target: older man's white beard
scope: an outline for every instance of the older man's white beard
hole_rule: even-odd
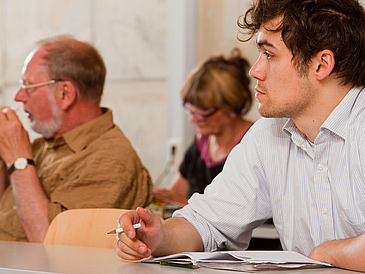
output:
[[[62,122],[62,111],[58,108],[57,104],[56,106],[51,106],[52,116],[49,121],[44,122],[34,119],[31,124],[31,128],[36,132],[41,134],[43,137],[47,139],[53,137],[58,130],[60,129]]]

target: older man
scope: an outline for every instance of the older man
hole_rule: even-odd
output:
[[[87,43],[79,41],[69,36],[58,36],[38,42],[36,49],[31,52],[25,61],[20,81],[21,85],[16,95],[15,100],[23,103],[33,129],[44,137],[37,139],[31,144],[27,133],[13,110],[7,107],[2,108],[0,115],[0,152],[2,167],[0,186],[0,240],[9,240],[43,242],[50,222],[59,213],[68,209],[98,207],[132,208],[148,205],[152,197],[152,184],[150,176],[128,140],[114,123],[111,110],[99,107],[104,85],[106,70],[102,57],[94,47]]]

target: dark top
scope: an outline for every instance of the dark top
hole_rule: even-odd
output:
[[[194,192],[203,193],[205,188],[222,170],[226,159],[222,160],[217,163],[208,164],[209,166],[202,159],[201,151],[198,149],[205,145],[202,142],[207,144],[207,138],[202,137],[199,141],[199,148],[196,139],[189,148],[185,154],[184,160],[180,166],[180,172],[183,177],[186,178],[189,183],[190,187],[188,197],[189,199]]]

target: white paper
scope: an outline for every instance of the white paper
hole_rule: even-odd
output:
[[[225,269],[252,272],[266,270],[304,268],[322,267],[331,266],[328,264],[310,259],[298,253],[291,251],[220,251],[218,252],[188,252],[175,254],[167,256],[153,258],[144,262],[158,262],[162,261],[175,262],[190,262],[200,267],[205,267],[219,269]]]

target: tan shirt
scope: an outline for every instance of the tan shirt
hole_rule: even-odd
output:
[[[134,209],[138,206],[146,206],[151,202],[153,187],[151,177],[128,140],[117,126],[113,124],[112,111],[103,109],[105,113],[96,119],[82,125],[55,140],[47,140],[43,138],[36,139],[33,143],[33,154],[36,165],[37,174],[44,191],[50,202],[48,208],[48,214],[50,222],[60,212],[68,209],[83,208],[111,208]],[[28,241],[18,218],[13,197],[12,187],[10,185],[5,191],[0,201],[0,240],[9,240]],[[26,181],[23,186],[26,187]]]

